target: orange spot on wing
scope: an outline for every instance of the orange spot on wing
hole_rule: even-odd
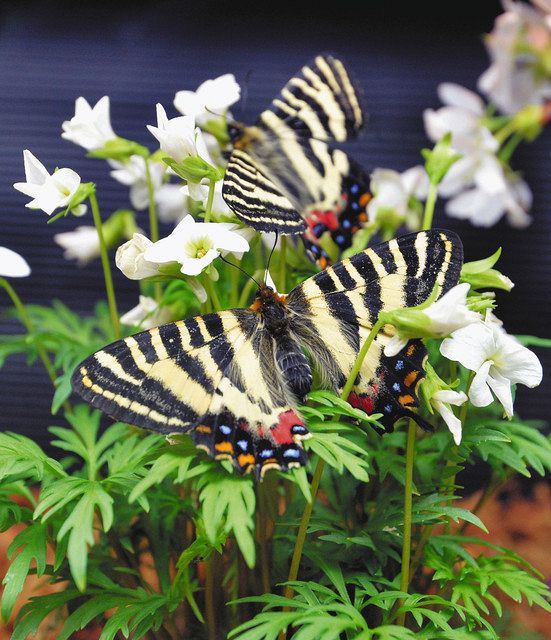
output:
[[[254,465],[255,461],[254,455],[250,454],[240,454],[237,458],[238,463],[242,468]]]
[[[410,405],[414,403],[414,399],[411,395],[407,394],[405,395],[400,395],[398,399],[400,403],[402,406],[406,406]]]
[[[372,198],[372,194],[368,192],[364,192],[360,197],[359,200],[359,204],[363,207],[369,203]]]
[[[212,432],[212,430],[210,426],[206,425],[198,425],[196,428],[197,431],[201,433],[206,433],[208,434]]]
[[[223,453],[233,453],[233,446],[230,442],[224,441],[216,444],[215,443],[215,447],[216,451]]]
[[[419,374],[419,371],[414,370],[407,374],[405,378],[404,379],[404,385],[410,387],[417,378]]]
[[[409,357],[411,357],[414,353],[416,349],[416,345],[412,344],[407,348],[406,355]]]

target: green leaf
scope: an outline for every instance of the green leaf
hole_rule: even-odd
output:
[[[47,456],[33,440],[22,435],[9,432],[0,432],[0,480],[10,476],[23,476],[39,480],[49,474],[59,478],[67,476],[59,462]]]
[[[1,604],[1,615],[4,622],[8,621],[16,601],[19,597],[33,561],[36,563],[36,575],[41,576],[44,572],[46,567],[47,537],[46,526],[40,523],[33,523],[22,530],[13,540],[8,549],[8,557],[11,557],[16,550],[21,549],[17,555],[12,561],[2,581],[4,588]]]
[[[256,500],[253,482],[248,478],[242,478],[219,471],[209,473],[200,478],[199,486],[200,490],[199,498],[202,505],[202,515],[206,533],[211,543],[215,545],[221,527],[228,533],[232,533],[239,547],[248,566],[252,568],[255,563],[256,552],[253,534],[255,524],[254,519]]]
[[[178,483],[182,483],[186,480],[206,472],[210,467],[210,463],[205,463],[193,464],[197,461],[198,453],[197,449],[189,439],[180,444],[169,446],[167,451],[157,458],[149,469],[146,476],[134,487],[129,496],[129,502],[131,503],[135,501],[146,491],[152,486],[160,484],[166,478],[170,476],[174,476],[174,482]]]
[[[57,540],[61,541],[68,533],[67,555],[72,576],[79,590],[83,591],[86,586],[86,573],[88,557],[88,546],[93,546],[95,542],[93,532],[94,516],[97,508],[102,517],[103,531],[108,531],[113,523],[113,498],[105,491],[100,482],[73,477],[68,477],[51,484],[44,489],[39,503],[35,511],[35,517],[42,516],[42,522],[44,522],[66,507],[70,507],[57,534]]]

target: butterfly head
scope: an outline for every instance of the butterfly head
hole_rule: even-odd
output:
[[[259,313],[268,325],[275,327],[286,322],[288,312],[286,306],[286,296],[280,294],[271,287],[264,283],[262,283],[258,290],[254,301],[250,308],[257,313]]]

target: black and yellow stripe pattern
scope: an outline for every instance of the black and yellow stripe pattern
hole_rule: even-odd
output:
[[[234,149],[229,159],[224,179],[223,196],[227,203],[243,221],[259,231],[277,231],[283,234],[304,234],[307,248],[313,248],[313,258],[319,258],[322,254],[318,238],[327,231],[341,250],[350,245],[352,235],[367,221],[366,206],[369,200],[369,175],[343,151],[329,147],[328,141],[335,140],[341,142],[356,136],[362,127],[364,119],[357,92],[341,60],[331,55],[319,55],[286,84],[269,109],[260,114],[256,126],[232,125],[231,130]]]
[[[388,311],[420,304],[428,298],[436,283],[440,286],[440,296],[457,283],[463,259],[461,242],[455,234],[445,231],[428,231],[404,236],[368,249],[321,272],[296,287],[288,296],[287,306],[297,320],[290,325],[292,333],[311,355],[318,368],[334,390],[340,392],[356,359],[358,352],[382,310]],[[426,351],[421,342],[412,343],[395,359],[388,359],[382,352],[394,332],[389,327],[379,333],[367,355],[352,393],[351,402],[366,409],[375,409],[389,416],[388,424],[418,405],[415,389],[424,377],[422,364]]]
[[[190,432],[196,444],[218,459],[230,459],[240,474],[254,470],[260,478],[269,468],[286,469],[306,464],[306,457],[300,442],[310,434],[297,408],[312,385],[312,368],[317,370],[326,387],[341,392],[362,344],[382,311],[421,304],[438,284],[440,296],[457,283],[462,263],[462,244],[453,232],[428,231],[408,235],[366,250],[319,273],[294,288],[287,296],[280,296],[263,284],[252,307],[208,314],[154,328],[116,342],[89,356],[74,370],[72,386],[86,401],[118,420],[163,433]],[[422,365],[427,352],[421,341],[413,340],[393,359],[382,353],[392,334],[392,327],[387,327],[378,334],[364,362],[348,401],[369,413],[384,413],[383,424],[390,425],[401,416],[416,417],[417,389],[425,375]]]

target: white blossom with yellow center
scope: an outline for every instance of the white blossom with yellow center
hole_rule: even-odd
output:
[[[170,235],[151,245],[144,253],[145,260],[160,264],[174,262],[180,263],[182,274],[193,276],[198,275],[219,256],[229,253],[241,254],[249,250],[249,244],[240,232],[239,226],[231,223],[205,223],[195,222],[194,218],[188,215],[178,224]]]

